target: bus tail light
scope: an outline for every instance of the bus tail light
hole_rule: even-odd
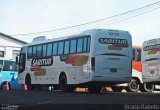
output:
[[[95,71],[95,57],[92,57],[91,60],[91,65],[92,71]]]

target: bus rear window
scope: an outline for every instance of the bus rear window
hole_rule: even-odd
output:
[[[3,71],[17,71],[17,67],[15,62],[11,61],[5,61],[4,64]]]

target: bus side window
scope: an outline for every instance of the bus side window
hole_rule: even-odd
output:
[[[133,59],[131,60],[135,61],[136,60],[135,53],[135,49],[131,49],[133,50]]]
[[[65,41],[64,54],[68,54],[69,52],[69,46],[70,42],[68,40],[66,41]]]
[[[91,51],[90,50],[90,45],[91,39],[92,38],[88,37],[87,48],[87,52]]]
[[[52,43],[48,43],[50,44],[47,44],[47,56],[51,56],[52,54]]]
[[[53,43],[53,51],[52,49],[53,55],[57,55],[57,43]]]
[[[45,43],[43,46],[42,57],[45,57],[46,55],[47,45]]]
[[[61,40],[58,44],[58,55],[62,55],[63,54],[64,42],[62,41]]]
[[[27,57],[28,59],[32,58],[32,46],[28,47]]]
[[[33,46],[33,57],[37,57],[36,52],[37,46]]]
[[[86,52],[87,50],[87,38],[84,38],[83,45],[83,52]]]
[[[37,57],[41,57],[42,53],[42,45],[38,45],[37,48]]]
[[[79,38],[77,44],[77,50],[78,54],[80,52],[82,52],[82,48],[83,44],[82,46],[83,42],[83,38]]]
[[[70,52],[71,53],[76,53],[76,46],[77,44],[76,39],[72,39],[71,41]]]

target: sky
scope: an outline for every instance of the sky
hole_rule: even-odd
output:
[[[133,45],[142,45],[143,41],[151,39],[160,37],[160,9],[155,10],[126,20],[112,24],[104,26],[102,22],[100,26],[92,26],[82,27],[74,29],[59,31],[47,33],[43,33],[31,35],[17,35],[20,34],[33,33],[46,31],[53,30],[85,23],[100,19],[106,18],[112,16],[125,12],[159,1],[157,0],[0,0],[0,32],[6,34],[27,42],[31,42],[34,37],[41,36],[45,36],[50,39],[61,36],[73,34],[77,34],[88,29],[97,28],[112,29],[125,30],[129,31],[132,36]]]

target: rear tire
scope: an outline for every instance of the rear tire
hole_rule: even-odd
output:
[[[150,83],[143,83],[141,89],[142,92],[153,92],[154,88],[155,88],[154,84]]]
[[[32,84],[31,83],[31,79],[30,75],[27,75],[25,81],[26,86],[27,84],[27,89],[30,90],[32,90],[34,88]]]
[[[76,87],[73,85],[68,85],[67,83],[67,79],[66,75],[61,75],[59,79],[59,88],[61,91],[68,92],[74,92],[74,91]]]
[[[138,82],[136,79],[132,79],[128,86],[128,91],[131,92],[137,92],[139,90],[140,86],[139,80]]]
[[[67,79],[65,75],[61,75],[63,76],[60,76],[59,81],[59,88],[61,91],[65,91],[67,87]]]

